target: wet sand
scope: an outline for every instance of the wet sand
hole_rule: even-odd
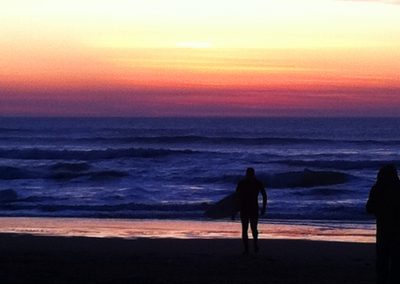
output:
[[[239,220],[234,221],[222,220],[217,221],[181,220],[168,220],[148,219],[144,220],[126,219],[75,218],[23,217],[0,217],[0,233],[28,234],[46,236],[92,237],[111,238],[125,238],[129,239],[140,238],[163,238],[186,239],[229,239],[241,237],[241,225]],[[320,241],[330,241],[364,243],[375,243],[375,225],[367,223],[324,222],[312,221],[305,222],[287,221],[274,221],[260,222],[258,227],[260,239],[294,239]]]
[[[0,234],[0,283],[231,283],[336,283],[374,283],[374,245],[370,243],[356,243],[301,240],[260,240],[260,253],[241,256],[241,241],[237,239],[158,239],[141,238],[132,240],[117,238],[64,237],[33,236],[26,234]]]

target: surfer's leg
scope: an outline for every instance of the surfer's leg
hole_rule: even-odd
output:
[[[252,216],[250,219],[250,224],[253,238],[254,246],[254,251],[257,252],[258,252],[259,249],[258,244],[258,228],[257,230],[258,222],[258,216]]]
[[[249,218],[242,216],[241,215],[242,232],[242,239],[244,247],[244,253],[248,253],[248,232],[249,222]]]

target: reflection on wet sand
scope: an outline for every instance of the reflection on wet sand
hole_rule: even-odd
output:
[[[191,239],[203,239],[240,238],[241,234],[239,222],[182,221],[168,220],[137,220],[70,218],[33,218],[7,217],[5,218],[0,218],[0,233],[6,233],[29,234],[37,235],[58,236],[72,236],[130,238],[168,238]],[[273,222],[261,223],[259,227],[261,239],[298,239],[332,241],[358,242],[371,243],[375,242],[374,231],[374,226],[370,224],[322,223],[316,222],[309,222],[308,224],[293,222],[285,222]]]

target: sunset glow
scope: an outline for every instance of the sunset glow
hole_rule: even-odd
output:
[[[2,21],[0,28],[0,115],[158,116],[193,115],[197,116],[218,115],[238,116],[349,115],[400,116],[400,1],[303,0],[265,1],[258,0],[240,1],[194,1],[172,0],[130,1],[125,0],[49,1],[16,0],[3,5],[0,14]]]

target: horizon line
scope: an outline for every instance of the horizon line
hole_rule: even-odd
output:
[[[227,115],[223,116],[213,115],[208,116],[197,115],[193,116],[187,115],[179,115],[173,116],[169,115],[151,116],[106,116],[102,115],[96,116],[97,115],[86,116],[76,115],[78,116],[66,115],[55,116],[53,115],[0,115],[0,119],[11,118],[32,118],[45,119],[49,118],[60,119],[123,119],[178,119],[182,118],[201,119],[272,119],[280,118],[287,119],[291,118],[294,119],[308,119],[306,118],[315,119],[375,119],[400,119],[400,115],[396,116],[372,115],[368,116],[356,115],[351,116],[345,115],[329,115],[325,116],[311,115],[303,116],[295,115],[297,116],[281,115],[259,116],[260,115],[250,116],[241,116]]]

